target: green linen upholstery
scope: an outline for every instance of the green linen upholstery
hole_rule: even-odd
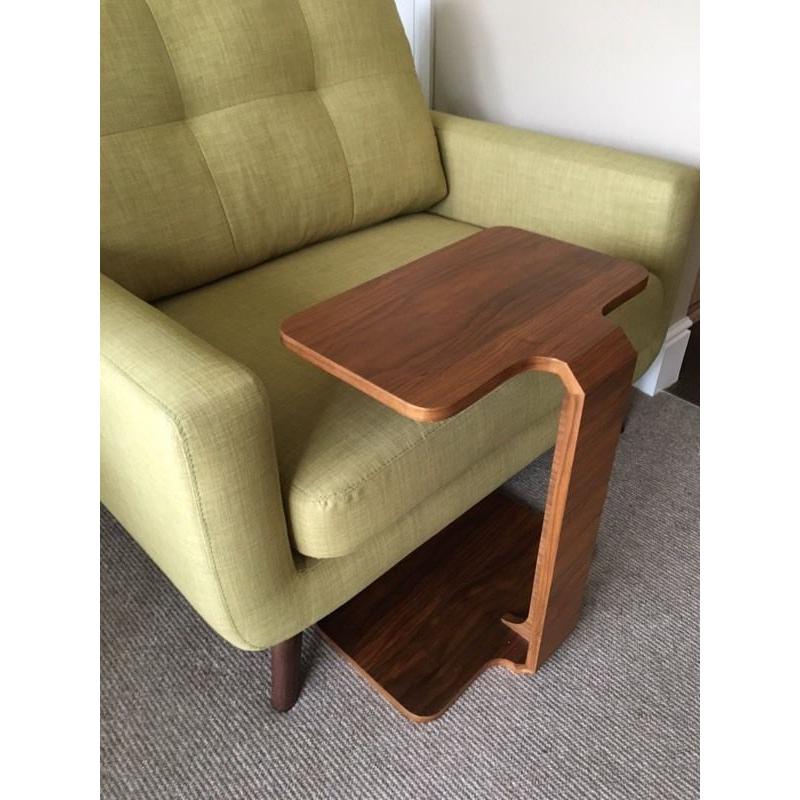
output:
[[[159,309],[142,301],[106,277],[101,277],[101,497],[111,510],[211,626],[230,642],[244,649],[266,648],[306,627],[351,597],[554,442],[560,386],[552,374],[521,374],[451,420],[432,424],[416,423],[399,416],[288,353],[278,342],[277,323],[287,313],[472,233],[475,228],[430,214],[417,214],[316,245],[206,287],[159,302]],[[644,293],[614,312],[642,354],[636,371],[644,369],[660,346],[656,331],[663,301],[657,277]],[[318,558],[305,558],[289,545],[293,540],[314,553]],[[349,550],[345,556],[321,557]]]
[[[660,161],[446,115],[426,111],[393,0],[105,0],[102,4],[101,498],[206,621],[231,644],[254,651],[284,640],[326,616],[553,444],[561,389],[554,375],[520,374],[451,420],[426,425],[406,420],[287,352],[279,342],[278,325],[284,316],[493,224],[515,225],[642,262],[652,273],[645,291],[612,313],[638,350],[637,376],[653,361],[669,321],[697,196],[697,171]]]
[[[433,117],[448,184],[448,196],[432,209],[437,213],[481,226],[512,225],[640,263],[661,279],[666,307],[673,309],[686,255],[687,244],[697,210],[700,176],[695,168],[654,158],[626,153],[604,147],[435,112]],[[663,319],[665,331],[671,317],[668,311]]]
[[[411,421],[298,358],[281,345],[277,332],[282,319],[295,312],[475,232],[477,228],[430,214],[419,214],[401,218],[282,257],[219,282],[157,303],[162,311],[260,376],[270,398],[279,472],[293,545],[300,553],[317,558],[333,558],[351,553],[374,536],[379,536],[410,509],[472,467],[479,472],[487,454],[528,427],[539,417],[548,416],[553,427],[562,389],[557,378],[548,373],[528,374],[509,381],[461,414],[437,424]],[[662,300],[660,281],[653,276],[645,292],[617,313],[622,325],[643,354],[640,371],[659,349]],[[525,464],[509,465],[509,476]]]
[[[445,182],[429,115],[422,97],[408,44],[392,0],[102,0],[101,133],[102,270],[138,296],[150,300],[198,286],[303,246],[404,213],[425,209],[445,194]]]
[[[101,498],[112,512],[216,631],[240,646],[248,646],[252,629],[258,630],[261,612],[256,599],[269,589],[268,578],[272,576],[276,587],[285,583],[291,559],[279,489],[269,405],[261,383],[253,374],[105,276],[101,275]],[[270,576],[267,566],[281,563],[285,561],[283,572]],[[275,609],[278,614],[283,601],[277,596]]]

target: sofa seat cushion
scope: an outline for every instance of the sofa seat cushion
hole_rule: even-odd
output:
[[[529,372],[513,378],[458,415],[438,423],[417,423],[401,416],[288,352],[279,341],[279,324],[286,316],[471,234],[478,228],[426,213],[403,217],[295,252],[213,284],[158,302],[158,308],[215,346],[249,367],[262,379],[269,394],[284,501],[295,548],[305,555],[321,559],[346,555],[391,525],[469,470],[481,469],[482,460],[543,416],[550,416],[554,433],[562,389],[556,376]],[[660,346],[664,319],[660,281],[652,276],[644,293],[613,312],[640,353],[639,372],[651,361]],[[507,478],[519,467],[510,463]],[[479,499],[470,497],[465,507]]]

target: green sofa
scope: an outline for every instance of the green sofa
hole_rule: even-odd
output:
[[[658,354],[673,308],[698,195],[698,174],[686,166],[430,111],[422,98],[407,42],[392,0],[102,0],[101,496],[104,503],[213,629],[238,648],[260,650],[286,642],[336,608],[554,444],[561,389],[556,377],[541,372],[519,375],[452,419],[423,425],[404,418],[292,355],[279,343],[279,322],[289,314],[491,225],[514,225],[640,262],[652,273],[645,291],[612,313],[638,351],[637,377]]]

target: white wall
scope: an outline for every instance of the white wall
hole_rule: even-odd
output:
[[[597,143],[699,166],[699,0],[434,0],[434,107],[444,111]],[[696,239],[675,318],[684,314],[699,263]]]

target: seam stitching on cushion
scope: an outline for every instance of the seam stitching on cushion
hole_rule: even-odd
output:
[[[315,495],[308,490],[299,485],[291,485],[290,489],[299,491],[316,504],[325,505],[331,501],[340,499],[357,491],[369,480],[399,459],[422,444],[439,430],[447,425],[453,418],[439,422],[437,427],[428,434],[424,434],[386,461],[382,462],[370,472],[362,476],[358,482],[349,485],[341,489],[321,497]]]
[[[309,556],[301,553],[305,559],[313,560],[313,564],[304,563],[297,571],[308,572],[317,568],[317,564],[321,564],[326,558],[335,558],[350,554],[367,542],[382,535],[384,531],[401,523],[423,505],[438,497],[449,489],[466,475],[476,468],[476,463],[472,462],[463,469],[443,486],[420,498],[416,504],[402,513],[366,539],[362,540],[355,548],[342,553],[335,552],[331,554],[322,556]],[[528,428],[511,435],[489,451],[483,458],[488,460],[504,449],[533,425],[537,420],[533,420]],[[554,410],[559,407],[555,405]]]
[[[407,70],[393,72],[378,72],[346,79],[311,89],[288,90],[265,95],[207,111],[195,114],[180,120],[171,120],[112,131],[108,131],[100,135],[100,139],[122,134],[164,126],[192,119],[200,118],[241,106],[255,103],[274,98],[297,94],[306,94],[332,88],[356,81],[379,77],[387,77],[401,75],[416,75]]]
[[[297,5],[304,22],[307,34],[312,61],[314,77],[314,91],[328,118],[340,149],[347,173],[349,183],[351,199],[351,219],[349,227],[352,228],[355,221],[355,195],[352,175],[342,142],[341,138],[328,108],[324,100],[320,94],[317,84],[316,61],[311,30],[302,4],[302,0],[297,0]]]
[[[142,391],[160,408],[164,411],[178,434],[182,452],[190,477],[190,482],[200,522],[208,558],[211,565],[220,599],[231,626],[238,637],[249,647],[259,649],[257,645],[250,641],[241,633],[231,612],[220,578],[214,550],[208,530],[208,525],[198,485],[196,472],[189,445],[188,438],[177,414],[159,398],[142,384],[127,371],[106,354],[101,352],[101,357],[114,367],[117,371]]]
[[[201,156],[204,166],[215,190],[220,208],[227,225],[236,261],[238,266],[242,266],[243,261],[239,254],[229,214],[226,208],[216,179],[210,167],[204,150],[191,124],[191,121],[187,120],[184,124],[189,131],[194,141]]]
[[[457,418],[468,414],[472,416],[480,402],[476,402],[458,414],[439,422],[431,431],[415,441],[388,460],[383,462],[357,482],[334,492],[323,497],[318,497],[299,485],[291,485],[290,490],[298,490],[312,502],[318,505],[325,505],[332,501],[343,499],[352,494],[369,480],[399,459],[422,444]],[[505,381],[501,386],[509,382]]]
[[[175,65],[160,26],[148,0],[141,0],[149,12],[160,38],[169,62],[172,69],[175,82],[180,97],[183,114],[183,118],[186,119],[186,108],[185,101]]]
[[[186,105],[177,71],[165,38],[155,15],[148,0],[142,0],[148,10],[158,33],[173,72],[174,79],[180,96],[183,110],[183,119],[178,121],[183,123],[190,133],[201,155],[205,168],[214,187],[222,213],[227,225],[237,266],[241,266],[241,259],[239,255],[229,216],[224,204],[217,182],[211,170],[205,153],[195,133],[187,119]]]

